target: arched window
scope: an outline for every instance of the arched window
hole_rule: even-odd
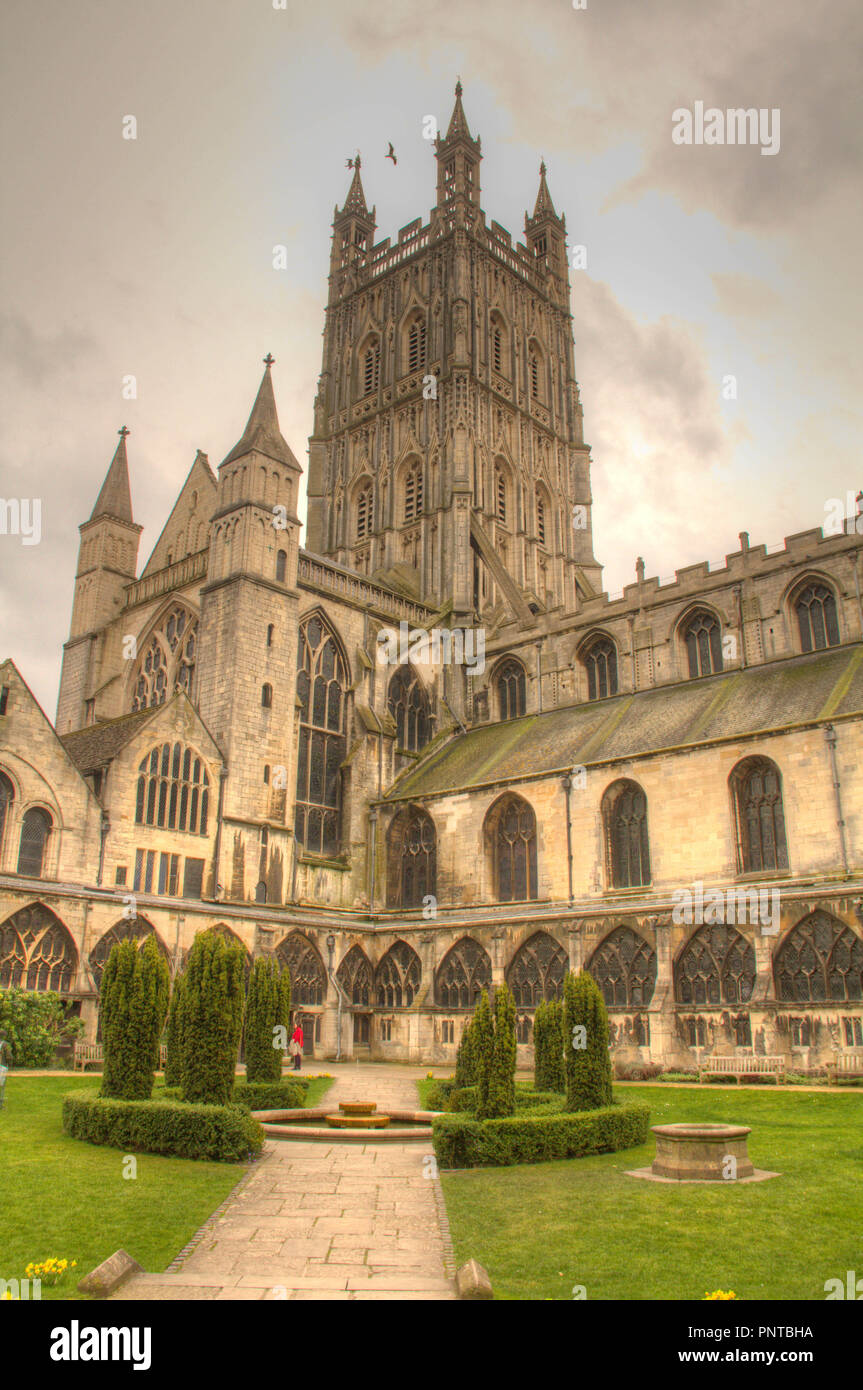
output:
[[[425,319],[420,313],[412,318],[408,327],[407,338],[407,369],[409,373],[417,372],[425,365],[426,355],[426,324]]]
[[[438,1005],[450,1009],[469,1009],[475,1006],[483,989],[488,989],[491,983],[491,961],[486,951],[472,938],[463,937],[446,954],[435,976],[435,998]]]
[[[268,709],[272,707],[272,695],[273,697],[272,686],[268,683],[264,683],[262,687],[261,696],[261,706]]]
[[[362,540],[371,534],[373,523],[373,484],[369,481],[362,485],[357,495],[356,502],[356,540]]]
[[[379,338],[373,337],[369,341],[362,355],[362,395],[368,395],[378,390],[380,376],[380,367],[381,351]]]
[[[274,624],[269,624],[267,628],[266,644],[267,648],[271,648],[273,644],[274,630]]]
[[[732,927],[717,924],[700,927],[681,952],[674,972],[675,984],[675,998],[678,1003],[694,1005],[738,1004],[747,1002],[751,997],[756,975],[754,946]]]
[[[418,459],[406,470],[404,482],[404,522],[410,522],[418,518],[423,510],[423,478],[422,465]]]
[[[42,808],[32,808],[25,813],[22,823],[17,870],[19,874],[31,877],[41,877],[43,870],[45,853],[53,824],[52,815]]]
[[[139,765],[135,823],[207,835],[209,789],[209,777],[202,759],[194,750],[178,742],[154,747]]]
[[[404,940],[398,940],[389,949],[380,961],[376,971],[375,988],[378,1007],[391,1009],[411,1007],[421,983],[421,964],[419,956]]]
[[[300,932],[292,932],[281,942],[275,953],[280,965],[287,968],[290,974],[292,1007],[322,1004],[326,996],[327,984],[325,968],[317,950],[311,941]]]
[[[339,966],[336,976],[348,1000],[353,1006],[370,1007],[373,1002],[373,978],[371,965],[365,953],[359,945],[355,944],[349,951]]]
[[[277,582],[284,582],[286,575],[286,568],[287,556],[285,550],[279,550],[276,557],[276,571],[275,575]]]
[[[744,759],[732,772],[731,779],[738,853],[738,871],[745,874],[788,869],[788,857],[783,805],[781,775],[775,763],[763,756]]]
[[[607,789],[603,798],[603,815],[606,843],[607,872],[610,886],[614,888],[638,887],[650,883],[650,865],[646,797],[641,788],[633,781],[621,780]]]
[[[532,807],[520,797],[507,793],[496,801],[486,816],[485,830],[492,849],[494,897],[499,902],[523,901],[537,898],[537,866],[536,819]]]
[[[508,658],[498,669],[495,678],[501,720],[506,720],[524,715],[526,708],[526,680],[524,667],[514,658]]]
[[[307,852],[320,855],[335,855],[339,850],[341,793],[340,769],[346,755],[345,720],[346,667],[334,636],[321,617],[313,616],[301,624],[299,632],[297,692],[300,702],[300,721],[295,822],[295,834],[299,845]]]
[[[14,789],[12,781],[0,770],[0,855],[2,855],[4,833],[7,817],[14,800]]]
[[[850,1002],[863,1000],[863,940],[850,928],[824,911],[815,910],[792,929],[776,953],[773,966],[777,997],[781,1000],[805,1003]]]
[[[39,992],[52,991],[64,993],[69,992],[77,970],[78,954],[69,931],[56,915],[40,902],[20,909],[0,925],[0,988],[17,987]]]
[[[397,730],[396,744],[399,749],[417,752],[428,742],[430,737],[430,720],[428,696],[416,672],[408,665],[400,665],[392,677],[389,686],[387,702],[388,711],[395,721]]]
[[[539,931],[532,936],[518,950],[506,971],[506,980],[518,1008],[535,1008],[540,1002],[561,999],[563,991],[563,983],[568,967],[567,954],[548,932]]]
[[[799,627],[802,652],[825,649],[840,644],[836,600],[833,592],[825,583],[814,581],[807,584],[798,594],[794,602]]]
[[[718,618],[708,611],[700,610],[687,621],[682,633],[687,653],[690,678],[695,678],[712,674],[722,671],[723,667],[721,628]]]
[[[154,935],[158,946],[164,958],[168,960],[168,953],[166,948],[149,921],[141,917],[120,920],[96,942],[89,955],[89,963],[97,991],[100,989],[103,970],[113,946],[119,942],[126,940],[134,940],[140,950],[148,936]]]
[[[656,955],[645,940],[627,926],[620,926],[611,932],[594,952],[586,968],[595,980],[603,995],[606,1005],[610,1007],[645,1007],[652,1001],[657,973]]]
[[[422,906],[425,896],[436,894],[436,831],[431,817],[419,807],[407,807],[394,818],[388,833],[388,905],[392,907],[414,908]]]
[[[618,694],[618,684],[617,655],[615,644],[609,638],[602,636],[591,642],[582,655],[581,659],[587,675],[589,700],[603,699]]]
[[[133,682],[132,712],[161,705],[176,692],[182,691],[192,698],[198,635],[198,620],[184,607],[177,605],[169,610],[155,631],[151,634],[137,668]]]
[[[498,466],[495,470],[495,515],[498,521],[505,525],[507,521],[507,481],[505,471]]]
[[[493,370],[502,375],[508,375],[506,368],[506,359],[507,339],[506,330],[501,316],[495,312],[490,317],[490,357]]]

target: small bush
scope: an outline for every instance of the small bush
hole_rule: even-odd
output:
[[[0,1038],[4,1038],[8,1046],[8,1053],[4,1050],[0,1059],[11,1067],[46,1068],[52,1065],[57,1048],[66,1036],[80,1036],[85,1026],[80,1020],[66,1019],[64,1003],[58,993],[29,991],[16,986],[0,991]]]
[[[264,1136],[260,1125],[238,1105],[193,1104],[168,1100],[127,1101],[101,1098],[92,1093],[78,1091],[64,1097],[62,1114],[64,1131],[74,1138],[128,1152],[143,1152],[197,1159],[239,1162],[260,1152]]]
[[[454,1080],[457,1087],[471,1086],[477,1084],[477,1069],[475,1051],[475,1041],[472,1035],[470,1019],[463,1030],[457,1051]]]
[[[288,1081],[272,1084],[248,1082],[239,1080],[235,1082],[231,1097],[231,1103],[242,1105],[247,1111],[302,1108],[304,1104],[307,1087]]]
[[[647,1061],[614,1061],[614,1074],[616,1079],[624,1081],[641,1081],[653,1079],[660,1075],[662,1068],[660,1064]]]
[[[439,1116],[433,1122],[433,1144],[439,1164],[444,1168],[499,1166],[555,1160],[607,1152],[638,1146],[647,1140],[649,1106],[637,1105],[614,1105],[581,1113],[558,1112],[551,1114],[518,1115],[483,1121],[461,1114]]]
[[[453,1091],[456,1087],[456,1078],[440,1078],[427,1090],[424,1105],[429,1110],[443,1111],[449,1108],[449,1101]]]

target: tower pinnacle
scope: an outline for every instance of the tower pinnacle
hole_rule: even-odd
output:
[[[126,438],[130,432],[124,424],[118,432],[120,439],[90,518],[91,521],[100,516],[108,516],[133,524],[133,518],[128,471],[128,465],[126,449]]]

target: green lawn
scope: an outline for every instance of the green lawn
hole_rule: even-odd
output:
[[[656,1184],[626,1176],[626,1170],[650,1166],[654,1153],[654,1137],[643,1147],[614,1154],[542,1164],[442,1173],[442,1180],[458,1265],[473,1257],[488,1270],[497,1298],[525,1300],[572,1299],[574,1285],[584,1285],[588,1300],[702,1299],[706,1291],[733,1289],[741,1299],[821,1300],[826,1279],[863,1271],[863,1097],[851,1093],[825,1094],[745,1090],[704,1090],[615,1085],[615,1097],[650,1103],[652,1124],[699,1119],[750,1124],[749,1153],[756,1167],[783,1175],[763,1183],[729,1186]]]
[[[41,1289],[43,1298],[81,1298],[75,1291],[77,1280],[119,1248],[127,1250],[148,1272],[161,1272],[241,1179],[247,1165],[197,1161],[136,1153],[137,1177],[123,1178],[124,1154],[66,1137],[61,1126],[62,1095],[79,1088],[93,1089],[94,1076],[18,1077],[11,1071],[7,1079],[4,1108],[0,1112],[0,1278],[22,1278],[27,1264],[53,1256],[78,1261],[62,1286]],[[329,1079],[313,1080],[309,1088],[309,1104],[314,1104],[332,1083]]]

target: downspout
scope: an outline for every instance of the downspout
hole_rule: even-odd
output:
[[[537,652],[537,675],[538,697],[538,712],[540,715],[543,711],[542,684],[542,674],[541,667],[542,645],[541,641],[535,644]]]
[[[378,812],[376,807],[372,807],[369,812],[370,858],[370,871],[369,906],[370,916],[374,913],[376,864],[376,839]]]
[[[110,829],[110,821],[107,813],[103,809],[101,813],[100,830],[100,846],[98,867],[96,881],[96,886],[101,887],[102,883],[107,840]]]
[[[327,941],[328,949],[328,974],[337,994],[337,1052],[336,1061],[341,1061],[341,1042],[342,1012],[343,1002],[346,997],[343,992],[333,969],[333,955],[335,944],[334,936],[330,936]]]
[[[228,772],[227,766],[223,764],[220,770],[219,790],[216,833],[213,856],[212,877],[212,899],[218,899],[219,881],[219,870],[221,849],[223,814],[225,788]]]
[[[741,652],[741,664],[743,669],[747,668],[746,645],[746,641],[743,618],[742,601],[742,586],[738,585],[734,589],[736,601],[738,624],[738,629],[740,634]]]
[[[567,844],[569,901],[571,907],[573,903],[573,863],[571,817],[571,801],[572,777],[569,772],[563,779],[562,784],[565,792],[566,806],[566,824]]]
[[[829,749],[836,808],[842,858],[843,869],[845,876],[849,876],[849,869],[844,819],[843,814],[841,796],[841,788],[836,753],[837,735],[833,724],[828,724],[825,729],[825,735]]]

